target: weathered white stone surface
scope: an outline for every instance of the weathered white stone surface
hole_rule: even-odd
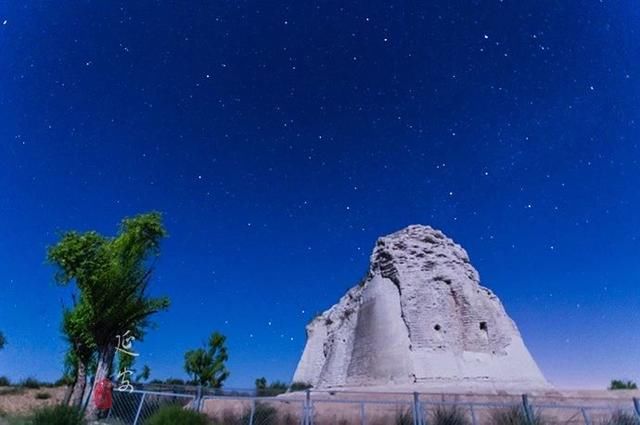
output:
[[[439,231],[428,226],[412,225],[393,234],[379,238],[372,253],[368,275],[361,283],[348,291],[338,303],[307,325],[307,343],[294,376],[294,381],[311,383],[315,388],[342,387],[383,386],[472,389],[535,389],[549,386],[527,349],[514,323],[508,316],[498,298],[488,289],[480,285],[478,273],[473,267],[465,250]]]

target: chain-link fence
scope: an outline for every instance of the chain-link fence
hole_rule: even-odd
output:
[[[198,410],[196,395],[135,390],[133,391],[116,391],[113,392],[113,405],[107,415],[107,423],[111,424],[126,425],[137,425],[142,424],[162,407],[170,405],[176,405],[185,408]]]
[[[130,391],[113,391],[113,406],[108,413],[107,423],[121,425],[141,425],[164,405],[175,405],[203,413],[217,425],[437,425],[451,423],[475,425],[494,425],[498,423],[544,425],[574,425],[627,424],[640,425],[640,402],[636,399],[611,398],[607,399],[572,399],[565,397],[532,397],[525,395],[504,395],[500,396],[478,395],[375,393],[324,392],[306,391],[282,394],[276,397],[259,397],[250,391],[227,392],[219,390],[206,390],[196,387],[176,387],[169,391],[151,391],[147,388]]]

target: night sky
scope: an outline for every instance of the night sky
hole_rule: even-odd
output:
[[[290,380],[305,341],[304,325],[317,313],[329,307],[364,275],[375,238],[416,222],[439,228],[467,249],[484,285],[498,293],[548,380],[561,387],[606,387],[610,378],[640,378],[640,3],[629,1],[307,1],[269,2],[212,0],[199,2],[71,1],[0,2],[0,327],[9,343],[0,354],[0,375],[54,380],[60,376],[65,345],[60,332],[61,307],[70,303],[72,288],[57,287],[44,254],[62,230],[94,230],[113,235],[121,218],[152,210],[163,211],[170,236],[164,243],[151,292],[171,297],[171,310],[156,317],[157,328],[135,347],[155,378],[184,377],[183,352],[200,345],[214,329],[229,336],[229,387],[252,387],[255,377]]]

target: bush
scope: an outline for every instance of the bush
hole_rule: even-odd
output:
[[[524,411],[521,407],[514,406],[512,408],[500,410],[496,410],[491,413],[492,425],[548,425],[549,421],[539,414],[534,412],[531,422],[528,420]]]
[[[312,385],[308,383],[304,382],[293,382],[290,387],[290,391],[294,392],[297,391],[303,391],[312,388]]]
[[[31,425],[86,425],[86,423],[81,412],[75,408],[63,405],[57,405],[43,408],[35,412],[32,418]]]
[[[145,422],[145,425],[174,425],[178,424],[183,425],[208,425],[209,421],[205,415],[198,413],[194,411],[185,409],[179,406],[171,405],[173,406],[166,406],[161,408]]]
[[[471,425],[470,421],[465,414],[464,411],[459,408],[454,406],[455,407],[438,407],[431,412],[432,419],[431,419],[430,423],[436,425]]]
[[[620,390],[629,389],[633,390],[638,389],[636,382],[630,381],[616,380],[612,380],[610,385],[609,390]]]
[[[264,403],[256,403],[255,408],[253,424],[256,425],[279,425],[277,415],[278,417],[277,411],[274,407]],[[250,424],[249,420],[251,413],[250,409],[245,412],[245,413],[242,419],[242,424]]]
[[[400,411],[396,413],[395,421],[394,424],[397,425],[413,425],[414,421],[413,420],[413,416],[410,410],[403,410],[405,411]]]
[[[602,425],[640,425],[640,420],[635,416],[631,414],[624,412],[614,412],[611,417],[606,420],[602,422]]]
[[[28,377],[28,378],[22,381],[19,385],[26,388],[35,389],[39,389],[41,385],[39,381],[37,379],[30,377]]]
[[[41,400],[43,400],[50,399],[52,395],[47,392],[39,392],[35,394],[35,398]]]
[[[0,386],[10,386],[11,384],[11,383],[8,377],[4,376],[0,376]]]

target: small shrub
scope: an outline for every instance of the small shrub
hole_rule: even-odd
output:
[[[279,425],[277,419],[277,411],[274,407],[264,403],[256,403],[255,407],[253,425]],[[242,419],[242,424],[250,424],[249,420],[251,413],[250,409],[245,412],[245,413]]]
[[[10,386],[11,384],[11,383],[8,377],[4,376],[0,376],[0,386]]]
[[[50,399],[52,395],[47,392],[39,392],[35,394],[35,398],[41,400],[43,400]]]
[[[403,410],[405,411],[400,411],[396,413],[394,425],[414,425],[413,416],[410,410]]]
[[[58,405],[54,406],[46,407],[35,412],[32,418],[31,425],[86,425],[86,423],[81,412],[75,408],[63,405]]]
[[[438,407],[431,412],[432,419],[431,419],[430,423],[434,425],[471,425],[471,423],[465,414],[463,410],[459,408],[454,406],[455,407]]]
[[[183,425],[208,425],[209,422],[206,416],[194,411],[185,409],[179,406],[173,405],[167,406],[161,408],[145,422],[145,425],[174,425],[178,424]]]
[[[26,388],[35,389],[39,389],[41,385],[39,381],[37,379],[30,377],[29,377],[22,381],[21,381],[19,385]]]
[[[640,420],[635,416],[631,414],[624,412],[619,411],[612,414],[611,417],[603,421],[601,425],[640,425]]]
[[[531,421],[528,420],[524,411],[521,407],[514,406],[508,409],[495,410],[491,413],[492,425],[549,425],[550,423],[546,418],[535,412],[533,412],[533,416]]]
[[[308,383],[304,382],[293,382],[290,387],[290,391],[294,392],[297,391],[303,391],[312,388],[312,385]]]

